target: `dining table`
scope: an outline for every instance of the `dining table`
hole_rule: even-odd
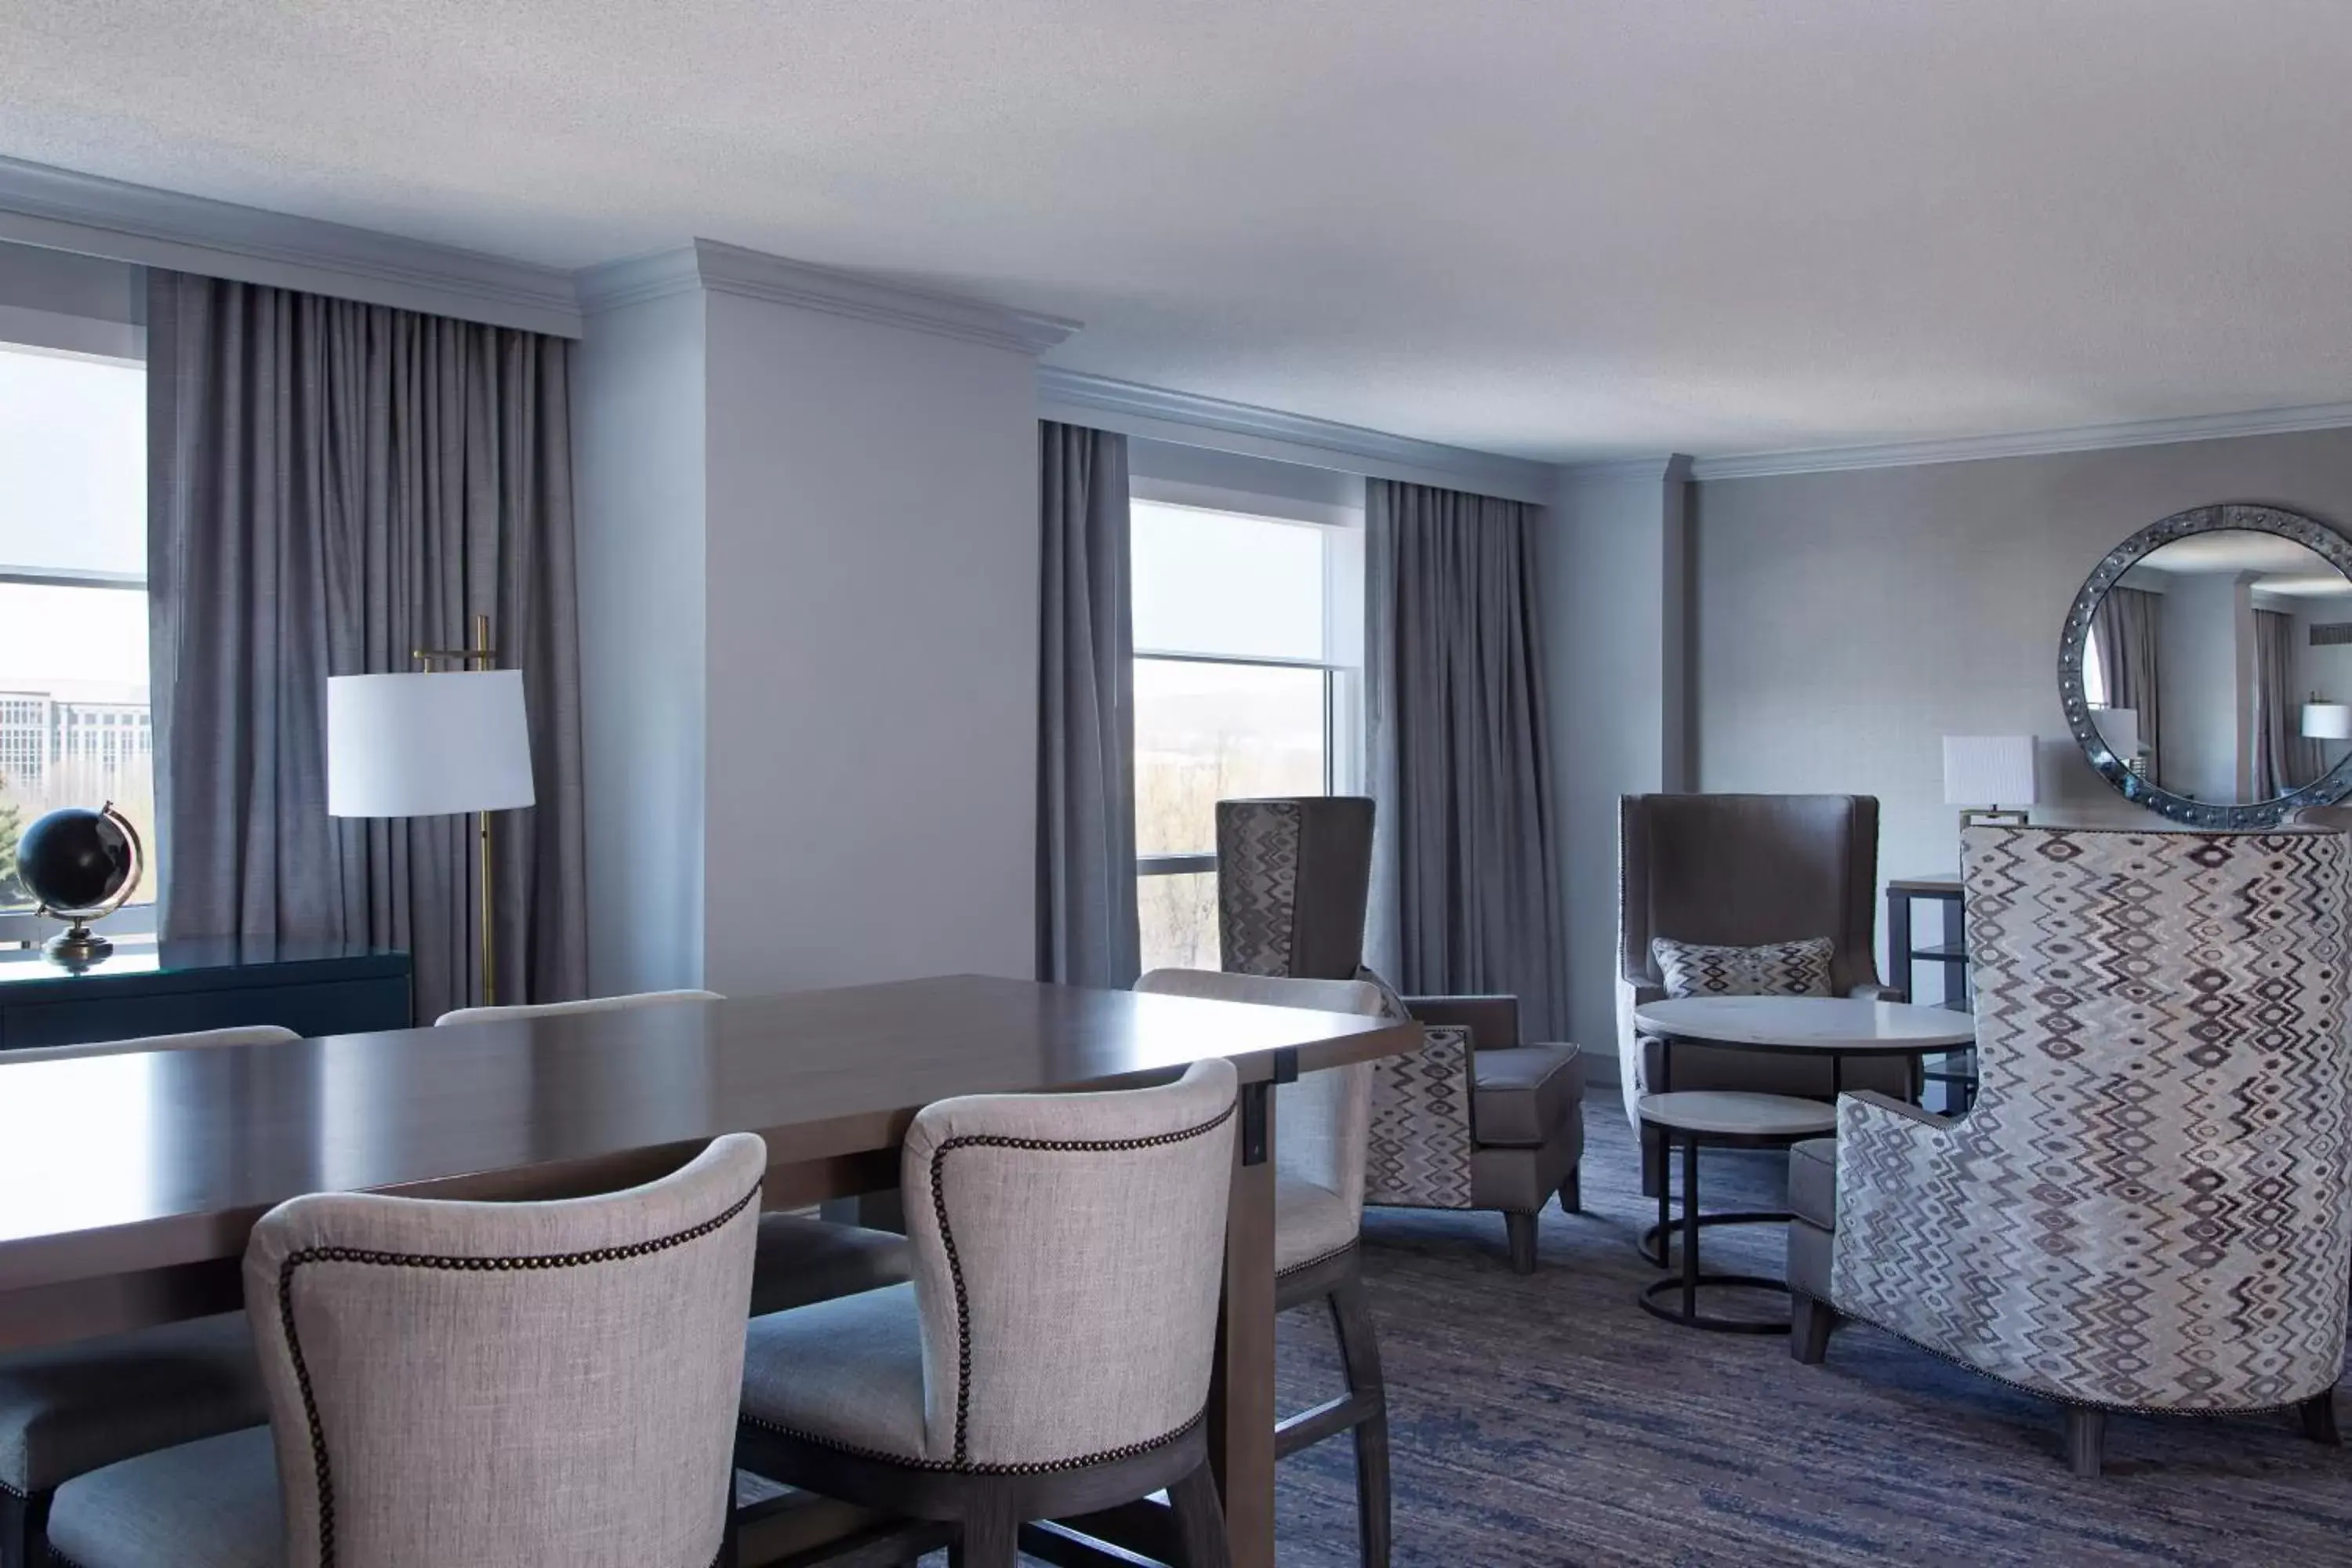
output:
[[[1224,1057],[1237,1068],[1241,1098],[1209,1426],[1234,1564],[1264,1568],[1274,1561],[1274,1228],[1276,1085],[1307,1072],[1419,1050],[1421,1028],[1404,1021],[956,974],[654,1008],[321,1037],[299,1041],[0,1063],[0,1351],[99,1335],[241,1308],[241,1258],[254,1223],[275,1205],[308,1192],[365,1191],[446,1199],[530,1201],[612,1191],[667,1173],[724,1132],[757,1132],[768,1146],[763,1205],[791,1207],[897,1188],[899,1143],[917,1111],[934,1100],[970,1094],[1101,1089],[1166,1082],[1195,1060]]]

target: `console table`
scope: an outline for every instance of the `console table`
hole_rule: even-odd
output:
[[[1916,1000],[1914,964],[1919,963],[1941,965],[1945,1008],[1964,1012],[1971,1010],[1962,880],[1958,874],[1890,879],[1886,885],[1889,982],[1909,1000]],[[1975,1077],[1972,1049],[1952,1053],[1925,1073],[1927,1081],[1943,1086],[1947,1112],[1963,1111],[1973,1100]],[[1921,900],[1941,906],[1938,939],[1921,945],[1915,934],[1914,904]]]
[[[358,946],[228,937],[120,943],[108,957],[87,965],[63,966],[31,950],[0,950],[0,1060],[9,1050],[231,1026],[275,1024],[306,1037],[403,1028],[412,1025],[411,963],[406,952]]]

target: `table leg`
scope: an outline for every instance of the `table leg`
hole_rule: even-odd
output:
[[[1912,907],[1909,894],[1890,888],[1885,895],[1889,934],[1888,973],[1891,986],[1902,994],[1904,1001],[1912,1002],[1918,1000],[1912,993],[1913,960]]]
[[[1697,1200],[1697,1165],[1698,1145],[1696,1137],[1685,1137],[1683,1145],[1683,1186],[1684,1219],[1681,1268],[1683,1314],[1686,1321],[1697,1320],[1696,1290],[1699,1283],[1699,1205]]]
[[[1275,1394],[1274,1184],[1275,1096],[1267,1081],[1242,1086],[1244,1127],[1264,1127],[1263,1139],[1239,1137],[1229,1206],[1224,1279],[1209,1410],[1211,1456],[1225,1512],[1233,1568],[1273,1568],[1275,1530],[1274,1437],[1277,1416]]]

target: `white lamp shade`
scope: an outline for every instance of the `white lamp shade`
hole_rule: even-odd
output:
[[[2093,709],[2091,715],[2095,726],[2103,742],[2116,756],[2127,762],[2138,755],[2140,743],[2137,710],[2126,708]]]
[[[2301,734],[2308,739],[2342,740],[2352,739],[2352,705],[2314,701],[2303,705],[2301,715]]]
[[[336,677],[328,679],[328,810],[332,816],[405,818],[529,807],[535,800],[520,671],[495,670]]]
[[[1945,804],[1963,806],[2030,805],[2037,801],[2034,764],[2035,745],[2032,736],[1944,737]]]

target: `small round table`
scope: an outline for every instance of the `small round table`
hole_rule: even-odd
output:
[[[1843,1060],[1849,1057],[1903,1057],[1912,1059],[1915,1087],[1923,1058],[1974,1045],[1974,1016],[1942,1007],[1844,998],[1778,996],[1696,996],[1638,1005],[1633,1016],[1637,1028],[1662,1040],[1659,1093],[1672,1092],[1672,1049],[1678,1042],[1727,1048],[1829,1057],[1833,1094],[1843,1091]]]
[[[1700,1230],[1705,1226],[1787,1223],[1787,1211],[1700,1214],[1697,1158],[1699,1148],[1783,1148],[1835,1131],[1835,1109],[1820,1101],[1774,1094],[1700,1090],[1641,1096],[1634,1109],[1643,1126],[1655,1129],[1669,1156],[1669,1169],[1660,1176],[1658,1225],[1643,1237],[1643,1253],[1660,1267],[1669,1267],[1665,1250],[1672,1227],[1671,1152],[1678,1143],[1683,1155],[1679,1274],[1652,1282],[1640,1292],[1639,1304],[1646,1312],[1673,1323],[1720,1332],[1777,1333],[1789,1331],[1790,1321],[1727,1317],[1700,1312],[1696,1291],[1705,1286],[1736,1286],[1788,1292],[1785,1279],[1736,1273],[1706,1273],[1700,1264]],[[1680,1293],[1676,1306],[1660,1299],[1669,1290]]]

